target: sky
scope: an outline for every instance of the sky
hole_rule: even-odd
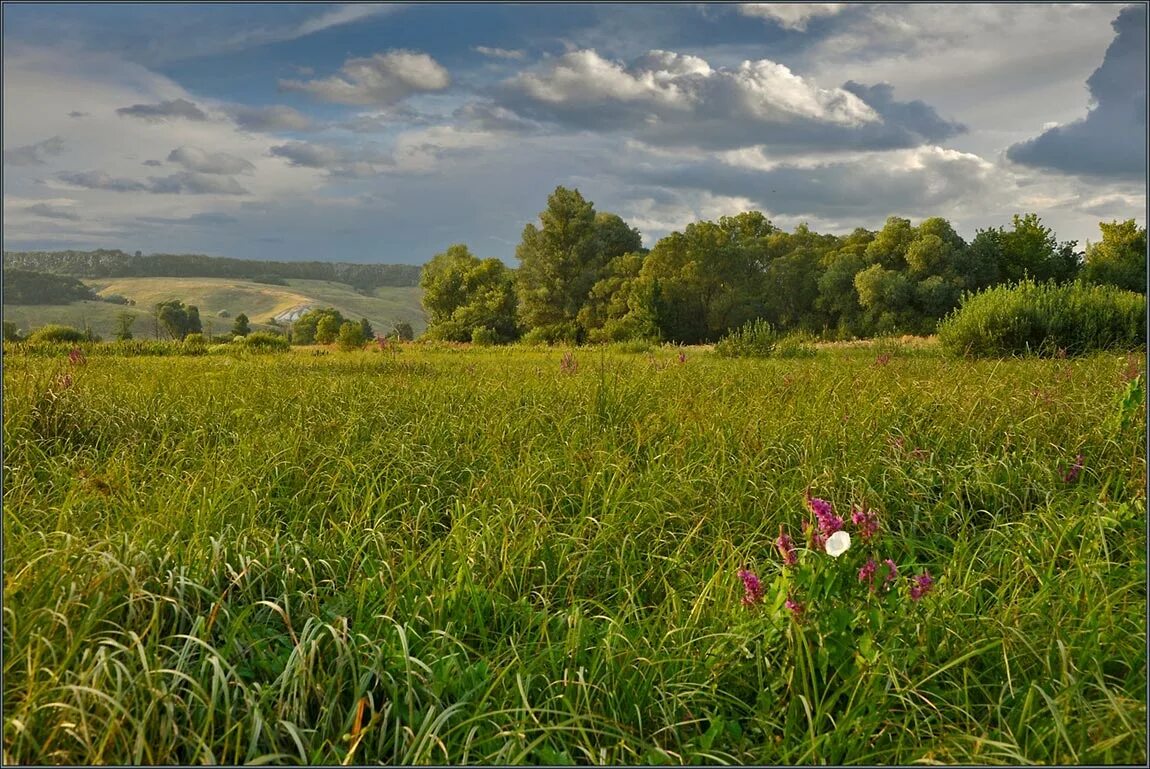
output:
[[[1098,241],[1100,221],[1146,219],[1147,8],[1145,4],[776,4],[4,4],[3,9],[3,247],[8,250],[118,249],[148,253],[198,253],[245,258],[422,264],[455,242],[516,267],[515,246],[557,185],[576,188],[601,211],[615,212],[640,231],[647,246],[693,222],[757,209],[787,231],[804,222],[821,233],[881,228],[887,216],[947,218],[968,241],[982,227],[1009,226],[1013,213],[1036,212],[1061,240]]]

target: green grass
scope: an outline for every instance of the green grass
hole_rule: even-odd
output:
[[[94,332],[107,339],[114,337],[119,313],[126,311],[138,316],[131,330],[138,338],[152,338],[155,330],[151,310],[157,302],[175,298],[198,307],[205,332],[209,322],[215,335],[230,331],[235,315],[245,313],[254,328],[263,328],[273,315],[303,304],[334,307],[352,319],[367,317],[377,332],[385,333],[400,321],[410,322],[417,335],[426,328],[426,319],[420,303],[421,291],[418,287],[379,287],[369,296],[357,292],[347,285],[327,281],[289,280],[287,287],[221,278],[116,278],[112,279],[88,279],[84,281],[101,295],[119,294],[135,301],[134,307],[96,301],[86,301],[63,305],[12,305],[4,307],[4,319],[27,331],[49,323],[59,323],[80,328],[89,323]],[[220,310],[227,310],[230,318],[217,317]]]
[[[829,347],[808,359],[731,361],[692,347],[635,354],[578,349],[573,372],[560,370],[564,350],[405,346],[397,352],[146,358],[90,355],[84,365],[4,351],[4,759],[21,763],[1132,763],[1146,763],[1145,414],[1140,405],[1122,407],[1126,372],[1144,367],[1144,358],[1107,354],[1070,360],[951,361],[932,347]],[[884,548],[906,572],[929,567],[938,585],[920,604],[899,599],[867,660],[827,666],[824,645],[862,637],[854,626],[823,640],[775,601],[746,609],[736,571],[748,564],[771,586],[785,579],[773,543],[782,524],[797,538],[806,489],[839,507],[864,501],[882,516]],[[1085,462],[1077,482],[1062,475],[1078,452]]]

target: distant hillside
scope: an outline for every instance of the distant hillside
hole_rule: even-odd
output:
[[[366,317],[377,332],[384,333],[400,322],[409,322],[418,335],[428,325],[420,302],[421,290],[416,286],[383,286],[366,293],[355,290],[347,284],[328,281],[290,279],[282,286],[234,279],[166,277],[86,279],[82,282],[102,297],[120,296],[135,303],[129,306],[112,304],[102,301],[77,301],[70,304],[4,305],[4,320],[13,322],[25,332],[49,323],[61,323],[81,328],[89,324],[94,332],[107,339],[114,335],[118,315],[126,311],[137,317],[131,331],[139,338],[149,338],[156,332],[151,310],[157,302],[173,298],[198,307],[204,328],[217,334],[229,331],[237,314],[243,313],[249,317],[253,328],[267,327],[272,317],[300,307],[335,307],[346,317],[356,319]]]
[[[92,251],[22,252],[5,251],[3,255],[3,269],[19,269],[85,278],[166,277],[226,278],[276,284],[290,279],[340,282],[366,293],[380,286],[409,287],[418,286],[421,267],[417,265],[369,264],[312,261],[306,262],[285,262],[241,259],[193,254],[155,254],[134,256],[121,250],[101,250]]]

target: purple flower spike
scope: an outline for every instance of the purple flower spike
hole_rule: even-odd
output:
[[[861,507],[852,509],[851,519],[852,523],[857,527],[861,538],[864,542],[869,543],[877,535],[879,528],[879,521],[876,513]]]
[[[877,564],[873,558],[868,560],[860,570],[858,574],[858,578],[860,582],[865,582],[869,583],[869,588],[872,593],[875,589],[874,580],[877,569]]]
[[[885,589],[889,589],[890,585],[896,579],[898,571],[895,562],[890,559],[885,559],[884,562],[888,569],[887,574],[885,575],[883,584]]]
[[[751,571],[746,569],[742,569],[737,573],[744,585],[745,593],[742,601],[745,606],[753,606],[761,600],[762,596],[762,587],[760,579]]]
[[[789,595],[785,602],[785,607],[792,612],[793,615],[797,618],[803,613],[804,607],[801,603],[794,601]]]
[[[794,551],[793,541],[783,530],[780,526],[780,533],[775,543],[776,547],[782,555],[785,566],[794,566],[797,562],[797,557]]]

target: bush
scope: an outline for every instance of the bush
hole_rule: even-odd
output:
[[[83,331],[69,326],[57,324],[48,324],[34,331],[29,337],[30,342],[54,343],[61,342],[76,343],[87,341],[87,337]]]
[[[608,349],[614,352],[633,354],[642,354],[651,352],[656,348],[656,344],[652,340],[641,338],[638,338],[621,341],[613,342],[608,345]]]
[[[185,354],[199,355],[205,353],[207,348],[207,343],[202,333],[190,333],[183,339],[182,344]]]
[[[767,321],[760,319],[748,323],[741,327],[730,332],[716,343],[714,350],[720,357],[756,357],[761,358],[770,357],[775,350],[777,339],[776,333]]]
[[[1015,285],[1003,285],[963,297],[960,305],[939,324],[938,335],[943,348],[952,354],[986,357],[1031,354],[1050,356],[1064,354],[1079,355],[1101,350],[1136,349],[1145,344],[1145,296],[1106,285],[1036,283],[1024,280]]]
[[[10,342],[17,342],[21,340],[17,326],[14,322],[8,321],[3,321],[3,341]]]
[[[345,321],[340,325],[337,340],[337,346],[342,351],[352,351],[363,348],[365,341],[363,330],[360,324],[352,321]]]
[[[803,332],[796,332],[787,335],[777,341],[773,355],[779,358],[808,358],[815,357],[817,353],[813,337]]]
[[[100,297],[103,302],[120,305],[130,305],[134,304],[134,301],[122,295],[116,294],[111,294]]]
[[[494,330],[484,326],[472,328],[471,339],[472,344],[479,346],[494,346],[497,342],[497,336]]]
[[[578,326],[573,322],[566,322],[532,328],[523,336],[522,341],[529,345],[551,345],[560,344],[567,345],[576,344],[578,340]]]
[[[276,352],[288,350],[290,345],[286,337],[269,332],[258,331],[251,333],[244,337],[236,337],[231,344],[235,346],[240,346],[255,352]]]

